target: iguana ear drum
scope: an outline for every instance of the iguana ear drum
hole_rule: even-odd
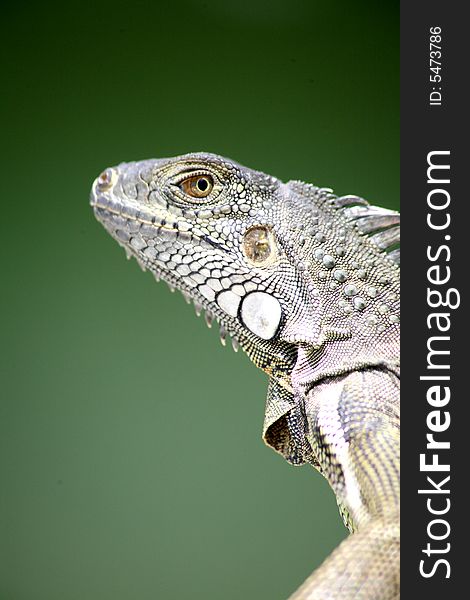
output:
[[[276,261],[278,254],[276,241],[273,233],[270,227],[265,225],[256,225],[249,228],[244,235],[242,248],[245,258],[253,265],[259,267],[267,266],[272,264]]]
[[[268,293],[262,292],[252,292],[243,299],[240,312],[241,319],[244,325],[253,333],[259,337],[266,340],[272,339],[278,330],[282,314],[281,306],[278,300]]]

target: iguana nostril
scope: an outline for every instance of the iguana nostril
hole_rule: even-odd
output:
[[[110,168],[108,168],[99,175],[97,179],[97,186],[100,191],[105,191],[111,188],[114,184],[116,178],[114,170]]]

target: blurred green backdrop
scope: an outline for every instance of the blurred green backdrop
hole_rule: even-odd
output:
[[[87,199],[92,180],[104,167],[122,161],[209,149],[284,179],[302,179],[334,188],[338,193],[357,193],[384,206],[397,207],[399,184],[398,2],[285,0],[149,2],[33,2],[25,0],[1,5],[2,72],[1,287],[0,522],[0,600],[105,600],[285,598],[346,534],[327,483],[311,468],[292,468],[260,441],[267,379],[246,358],[220,346],[216,332],[208,330],[179,296],[140,271],[94,220]]]

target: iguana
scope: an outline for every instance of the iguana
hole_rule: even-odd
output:
[[[284,182],[215,154],[193,153],[173,158],[124,163],[104,171],[93,184],[91,204],[98,220],[141,266],[183,293],[209,321],[218,321],[223,343],[230,336],[234,349],[242,348],[256,365],[268,374],[269,380],[263,437],[266,443],[295,465],[310,464],[324,475],[334,491],[345,524],[352,533],[290,598],[297,600],[353,599],[382,600],[399,598],[399,213],[373,206],[357,195],[335,196],[331,189],[297,181]]]

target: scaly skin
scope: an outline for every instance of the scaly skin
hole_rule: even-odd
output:
[[[210,320],[219,321],[223,343],[229,335],[235,350],[240,346],[257,366],[270,376],[263,436],[266,442],[293,464],[310,463],[326,477],[335,493],[345,523],[352,533],[291,597],[296,600],[351,599],[382,600],[399,598],[399,249],[399,213],[371,206],[356,196],[336,197],[330,190],[299,182],[283,182],[214,154],[197,153],[174,158],[127,163],[106,170],[94,183],[90,201],[97,219],[140,265],[182,292]]]

